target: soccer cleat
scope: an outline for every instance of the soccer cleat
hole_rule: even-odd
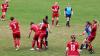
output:
[[[29,50],[33,51],[36,49],[32,48]]]
[[[39,50],[39,48],[36,48],[36,50]]]
[[[90,54],[93,54],[94,52],[94,50],[92,49],[90,49],[88,50]]]
[[[19,46],[17,46],[16,51],[20,50],[19,49]]]
[[[16,48],[16,52],[17,51],[20,49]]]
[[[48,48],[48,46],[45,47]]]
[[[35,49],[40,52],[42,51],[42,49],[38,48]]]
[[[82,43],[80,49],[82,50],[84,45]]]
[[[18,49],[20,48],[16,48],[16,51],[20,50]]]

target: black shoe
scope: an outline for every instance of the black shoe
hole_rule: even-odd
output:
[[[94,50],[92,49],[90,49],[88,50],[90,54],[93,54],[94,52]]]

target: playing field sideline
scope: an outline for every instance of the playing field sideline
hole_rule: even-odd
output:
[[[65,46],[66,41],[70,40],[69,37],[72,33],[80,34],[84,29],[84,26],[85,22],[89,20],[92,21],[92,19],[96,18],[99,22],[100,20],[99,12],[100,10],[99,6],[100,4],[100,0],[71,0],[70,2],[74,11],[74,13],[72,17],[71,24],[72,25],[70,29],[65,27],[65,20],[64,13],[63,13],[67,3],[67,0],[11,0],[9,5],[10,5],[7,13],[7,21],[0,21],[0,56],[64,56]],[[61,14],[59,20],[60,20],[59,25],[60,23],[60,27],[55,27],[54,29],[50,29],[52,30],[52,33],[49,33],[49,49],[45,51],[40,52],[34,51],[33,51],[28,50],[32,47],[31,46],[32,35],[30,39],[28,38],[29,24],[32,20],[33,21],[36,23],[40,23],[45,16],[48,15],[49,17],[49,21],[51,25],[51,8],[52,4],[56,1],[58,1],[60,6]],[[20,21],[21,31],[21,49],[18,51],[17,51],[14,49],[12,43],[13,45],[12,35],[11,31],[9,29],[9,19],[12,15],[13,16],[18,19],[19,23]],[[96,53],[91,55],[85,50],[83,51],[81,55],[82,56],[100,56],[100,42],[99,44],[100,38],[99,40],[100,33],[100,29],[99,27],[96,38],[93,43],[94,43],[95,52]],[[81,37],[78,37],[77,39],[81,44],[81,41],[85,38]],[[1,1],[3,0],[0,0],[0,4],[2,3]],[[1,13],[0,11],[0,15],[1,17]],[[0,10],[1,12],[1,8]]]

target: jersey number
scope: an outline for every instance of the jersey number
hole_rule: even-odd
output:
[[[14,28],[15,30],[16,28],[16,24],[13,24]]]
[[[71,51],[75,51],[75,45],[71,45]]]

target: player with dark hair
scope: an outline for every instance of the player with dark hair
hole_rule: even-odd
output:
[[[50,30],[50,27],[49,22],[48,25],[48,27],[46,30],[46,34],[45,38],[46,48],[48,48],[48,29]],[[46,20],[48,22],[48,17],[49,16],[45,16],[44,20]],[[43,23],[40,23],[41,28],[42,26],[42,25],[45,23],[41,22]]]
[[[90,35],[88,36],[87,41],[89,48],[88,50],[91,54],[94,53],[93,47],[91,43],[92,43],[92,42],[95,38],[96,37],[97,25],[97,21],[95,20],[93,20],[91,31]]]
[[[6,13],[8,8],[9,7],[8,2],[5,1],[1,6],[2,12],[1,20],[5,20]]]
[[[45,39],[47,49],[48,47],[48,28],[50,30],[50,26],[49,23],[48,23],[48,27],[46,30],[46,34]],[[45,20],[48,22],[48,17],[49,16],[45,16]]]
[[[20,46],[20,33],[19,24],[17,20],[16,21],[14,17],[11,17],[10,19],[11,21],[9,25],[11,30],[12,30],[14,42],[14,47],[15,45],[16,50],[19,50]]]
[[[44,46],[46,50],[46,47],[47,49],[46,42],[42,40],[45,40],[46,35],[46,31],[48,27],[48,23],[47,20],[43,19],[43,23],[40,27],[40,30],[41,32],[39,36],[38,43],[39,41],[39,46],[38,50],[41,50],[42,46],[43,43]],[[41,43],[42,43],[42,44],[41,45]]]
[[[32,32],[33,30],[35,32],[34,35],[32,42],[32,49],[29,50],[35,50],[34,47],[36,42],[37,44],[37,48],[38,46],[38,39],[40,32],[39,26],[35,24],[33,23],[35,22],[31,22],[30,25],[29,37],[29,39]]]
[[[66,17],[66,26],[70,27],[70,23],[71,17],[73,13],[72,7],[71,7],[69,3],[68,3],[67,7],[65,9],[64,14]]]
[[[91,26],[92,26],[91,22],[87,21],[85,26],[85,30],[84,31],[81,35],[85,35],[86,38],[84,39],[82,44],[81,45],[80,49],[82,50],[84,48],[88,49],[86,48],[88,48],[88,44],[86,42],[88,36],[90,35],[91,31]]]
[[[59,15],[60,9],[58,3],[59,2],[55,2],[53,6],[52,7],[52,26],[54,26],[54,21],[56,18],[56,26],[58,26],[59,19]]]
[[[78,53],[80,53],[79,49],[79,45],[77,41],[76,40],[76,36],[75,35],[71,35],[71,41],[67,42],[66,47],[66,54],[65,52],[66,56],[80,56],[80,54]]]

